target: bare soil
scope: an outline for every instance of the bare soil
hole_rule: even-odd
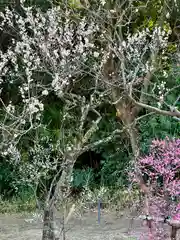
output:
[[[136,219],[131,227],[130,222],[131,218],[126,217],[122,216],[117,216],[117,213],[103,212],[101,215],[101,221],[98,225],[97,216],[97,212],[91,212],[86,213],[82,216],[75,214],[71,219],[65,227],[66,229],[66,240],[129,240],[139,240],[140,233],[143,227],[140,221]],[[0,240],[11,240],[9,239],[17,240],[41,240],[42,228],[42,221],[36,217],[36,219],[32,218],[32,214],[26,215],[22,215],[15,214],[11,215],[0,215]],[[61,226],[61,220],[60,215],[57,219],[58,226]],[[130,231],[128,234],[128,229],[130,226]],[[35,221],[30,221],[33,219]]]

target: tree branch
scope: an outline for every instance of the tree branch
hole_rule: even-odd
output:
[[[108,143],[108,142],[112,141],[112,139],[117,137],[117,135],[118,137],[120,133],[124,132],[124,131],[128,126],[124,127],[121,130],[117,129],[112,132],[110,136],[107,137],[100,140],[94,142],[87,145],[82,148],[79,155],[83,153],[84,152],[88,151],[90,149],[100,146],[102,144]]]
[[[175,108],[174,107],[170,108],[173,109],[169,111],[165,110],[162,110],[158,108],[151,106],[147,104],[145,104],[141,102],[136,101],[134,98],[129,95],[129,97],[134,104],[138,106],[146,109],[152,112],[154,112],[158,114],[166,116],[170,116],[178,118],[180,118],[180,111],[179,111]]]

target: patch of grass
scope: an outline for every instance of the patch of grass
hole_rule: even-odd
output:
[[[31,212],[35,211],[36,207],[36,203],[34,198],[34,200],[32,199],[31,198],[25,201],[19,198],[14,198],[10,200],[2,200],[1,196],[0,199],[0,212],[3,213],[14,213],[27,212]]]
[[[68,198],[65,202],[57,204],[58,211],[63,211],[64,207],[69,209],[75,203],[77,213],[81,213],[82,211],[97,208],[99,198],[101,202],[101,208],[108,210],[113,210],[120,211],[132,207],[132,205],[139,202],[139,191],[135,189],[130,192],[125,189],[113,189],[102,187],[98,189],[94,189],[93,191],[87,188],[82,192],[78,199]],[[19,198],[17,197],[10,200],[3,200],[0,196],[0,213],[21,213],[27,212],[27,213],[36,211],[37,209],[36,205],[36,201],[33,197],[29,196],[30,197]]]
[[[92,191],[90,189],[86,189],[82,192],[80,197],[79,198],[76,202],[77,208],[80,210],[97,208],[97,203],[99,198],[100,199],[102,208],[109,210],[114,210],[118,211],[123,209],[132,207],[135,203],[139,203],[139,191],[135,189],[131,191],[130,192],[125,189],[116,189],[116,190],[103,187],[99,188]]]

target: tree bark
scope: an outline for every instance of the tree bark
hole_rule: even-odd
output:
[[[56,237],[56,234],[54,214],[55,205],[57,200],[61,202],[61,204],[68,195],[68,193],[70,185],[70,181],[75,161],[76,161],[77,157],[68,156],[65,162],[63,169],[61,173],[59,171],[52,181],[51,186],[46,201],[44,213],[43,225],[43,229],[42,240],[58,240],[59,238],[60,237]],[[54,185],[55,189],[52,193],[52,186]],[[60,174],[60,178],[59,175],[59,173]]]
[[[126,127],[128,136],[130,143],[134,160],[136,160],[139,154],[139,147],[138,134],[138,130],[136,126],[135,125],[135,121],[137,116],[139,112],[139,109],[136,109],[136,108],[132,102],[125,96],[123,97],[118,101],[116,100],[120,98],[121,94],[122,93],[117,90],[119,89],[114,89],[112,92],[112,98],[115,103],[116,101],[115,108],[116,106],[117,116],[121,122],[122,120],[123,125]]]
[[[171,230],[171,240],[176,240],[177,238],[176,239],[177,233],[177,229],[174,227],[172,227]]]
[[[54,216],[54,210],[51,206],[51,208],[48,209],[48,208],[44,210],[43,228],[42,240],[57,240],[55,236],[54,221],[55,221]]]

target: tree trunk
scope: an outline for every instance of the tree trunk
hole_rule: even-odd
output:
[[[55,204],[58,200],[61,204],[68,196],[68,194],[70,186],[70,181],[75,161],[78,158],[74,158],[70,156],[68,156],[65,163],[66,163],[60,177],[58,172],[57,174],[52,181],[50,189],[46,201],[44,213],[43,228],[42,240],[58,240],[59,238],[60,237],[56,237],[56,232],[54,214]],[[54,186],[54,190],[52,192],[52,186]]]
[[[174,227],[172,227],[171,230],[171,240],[176,240],[177,233],[177,229]]]
[[[52,208],[48,208],[50,209],[45,209],[44,211],[43,228],[42,240],[57,240],[55,236],[54,221],[55,220],[54,217],[54,209]]]
[[[139,154],[139,144],[138,139],[137,128],[133,127],[135,126],[130,126],[128,130],[129,137],[132,151],[134,159],[135,160],[138,158]]]
[[[139,152],[138,130],[135,125],[135,121],[138,114],[138,110],[130,100],[125,96],[120,98],[121,94],[121,92],[117,89],[113,89],[112,94],[112,98],[115,103],[116,101],[115,108],[116,106],[117,116],[126,128],[127,126],[127,132],[131,147],[133,156],[134,161],[135,160],[138,158]],[[118,102],[117,99],[120,99]]]

